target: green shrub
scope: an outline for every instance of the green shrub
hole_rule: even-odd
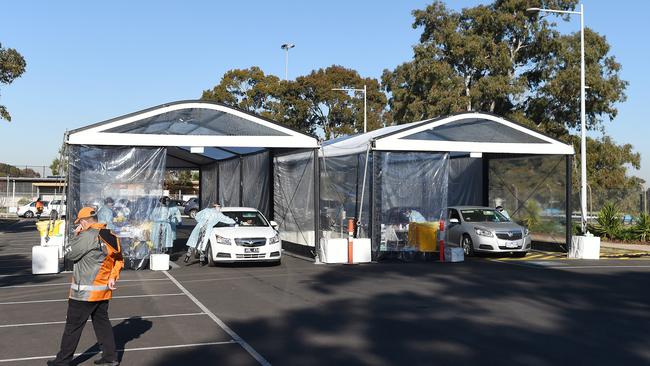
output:
[[[645,241],[650,241],[650,217],[648,214],[642,213],[636,222],[634,226],[631,231],[634,233],[636,240]]]
[[[617,238],[620,236],[622,229],[622,223],[620,215],[615,204],[607,203],[603,207],[599,213],[595,224],[590,227],[593,233],[601,237],[612,239]]]
[[[637,236],[633,230],[634,229],[628,228],[624,228],[619,231],[615,238],[623,241],[630,242],[637,240]]]

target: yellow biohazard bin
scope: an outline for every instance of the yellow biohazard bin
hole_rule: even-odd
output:
[[[408,236],[408,241],[410,245],[417,247],[419,252],[434,252],[438,250],[437,245],[437,234],[439,227],[439,222],[428,222],[420,223],[412,222],[409,223]]]

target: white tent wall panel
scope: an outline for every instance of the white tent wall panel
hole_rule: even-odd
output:
[[[524,143],[495,143],[473,142],[440,141],[387,139],[388,140],[376,140],[374,149],[382,151],[418,151],[429,152],[433,151],[446,152],[468,152],[491,153],[524,154],[561,155],[572,155],[574,151],[572,146],[561,144],[546,144]]]
[[[183,146],[216,147],[224,146],[235,147],[255,147],[278,148],[296,147],[299,148],[313,148],[318,146],[316,140],[308,137],[286,136],[216,136],[194,135],[170,135],[115,133],[88,133],[84,131],[69,135],[68,143],[75,145],[81,144],[92,145],[131,146]]]

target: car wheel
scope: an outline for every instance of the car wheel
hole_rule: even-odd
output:
[[[197,212],[197,210],[195,209],[191,209],[193,210],[190,210],[189,214],[190,218],[195,219]]]
[[[529,252],[515,252],[514,254],[513,252],[513,257],[517,258],[521,258],[525,257],[528,253]]]
[[[26,211],[24,215],[25,218],[32,218],[34,217],[34,213],[31,211]]]
[[[471,237],[469,235],[465,234],[462,239],[461,244],[462,247],[464,252],[464,256],[471,257],[475,255],[473,244]]]
[[[211,246],[209,243],[206,250],[207,262],[209,267],[214,267],[216,266],[216,262],[214,261]]]

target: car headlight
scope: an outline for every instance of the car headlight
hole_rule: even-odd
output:
[[[493,237],[494,235],[491,231],[481,227],[476,227],[474,228],[477,235],[488,237]]]
[[[217,235],[216,236],[216,240],[217,244],[230,245],[232,244],[231,239]]]
[[[269,239],[269,245],[271,245],[276,244],[280,242],[280,238],[278,234],[276,234],[276,235],[270,238]]]

